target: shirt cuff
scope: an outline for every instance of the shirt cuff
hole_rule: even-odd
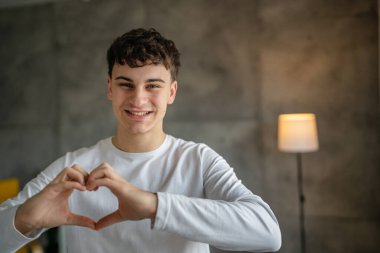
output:
[[[14,224],[16,212],[19,206],[13,206],[1,211],[0,220],[0,224],[2,224],[2,228],[0,228],[1,234],[0,244],[5,251],[3,252],[11,252],[15,251],[27,243],[36,239],[43,233],[43,229],[34,230],[27,234],[29,235],[24,235],[18,231]]]
[[[170,198],[170,194],[161,192],[157,192],[158,205],[155,219],[152,221],[152,225],[151,228],[155,230],[164,230],[165,227],[168,221],[167,220],[169,216],[171,203],[169,200]]]

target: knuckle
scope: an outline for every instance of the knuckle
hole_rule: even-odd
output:
[[[67,173],[70,171],[71,171],[72,168],[70,167],[66,167],[61,171],[66,174]]]
[[[80,172],[83,171],[82,167],[81,166],[77,164],[73,164],[72,167],[73,169]]]
[[[102,162],[104,163],[101,163],[101,167],[108,168],[111,166],[106,162]]]

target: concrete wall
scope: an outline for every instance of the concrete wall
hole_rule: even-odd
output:
[[[175,104],[169,108],[165,129],[169,133],[183,138],[207,143],[226,158],[247,187],[267,200],[277,215],[283,232],[283,246],[280,252],[299,253],[298,208],[295,155],[277,152],[276,145],[277,116],[281,113],[312,112],[317,114],[321,148],[318,152],[303,155],[304,183],[306,198],[306,231],[308,252],[378,252],[380,247],[380,187],[377,182],[380,178],[379,157],[378,28],[376,0],[352,1],[298,0],[271,1],[243,0],[177,1],[173,0],[155,1],[69,1],[0,9],[0,84],[2,97],[0,101],[0,155],[2,159],[0,178],[15,176],[24,184],[55,159],[67,151],[93,144],[96,140],[113,134],[115,124],[109,102],[105,99],[106,79],[105,52],[114,37],[136,27],[154,27],[174,40],[182,53],[179,93]]]
[[[317,113],[320,139],[320,151],[303,155],[305,192],[306,196],[306,220],[307,248],[312,252],[378,252],[380,231],[379,220],[380,188],[376,181],[380,178],[379,147],[378,75],[378,54],[376,2],[364,1],[341,1],[330,3],[323,1],[297,2],[280,1],[266,5],[261,11],[265,28],[261,38],[265,45],[260,49],[262,102],[262,119],[261,124],[263,131],[266,179],[277,183],[269,185],[266,193],[271,195],[272,206],[281,212],[280,219],[287,231],[284,235],[284,252],[297,252],[298,244],[288,243],[298,237],[295,158],[292,154],[280,154],[275,148],[275,121],[278,113],[311,111]]]

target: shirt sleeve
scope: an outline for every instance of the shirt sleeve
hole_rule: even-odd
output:
[[[38,176],[26,184],[22,191],[14,198],[8,200],[0,204],[0,253],[9,253],[14,252],[26,244],[38,238],[46,229],[38,229],[32,231],[26,235],[24,235],[17,230],[14,223],[15,219],[16,212],[19,206],[23,203],[29,198],[33,196],[43,189],[52,179],[57,172],[58,172],[57,168],[60,168],[63,160],[62,159],[57,161],[48,167],[45,171],[41,172]]]
[[[218,248],[225,250],[252,251],[258,252],[277,251],[281,245],[281,234],[278,223],[270,207],[258,196],[254,195],[251,191],[246,188],[236,176],[233,170],[224,159],[210,149],[203,154],[204,186],[205,198],[193,198],[175,194],[158,192],[158,207],[155,222],[154,220],[153,229],[162,230],[179,235],[190,240],[207,243]]]
[[[0,238],[1,252],[3,253],[14,252],[21,247],[31,241],[39,237],[42,232],[41,230],[35,231],[26,235],[24,235],[18,231],[15,227],[14,222],[15,214],[17,210],[18,206],[5,207],[6,202],[0,206],[0,234],[2,235]]]

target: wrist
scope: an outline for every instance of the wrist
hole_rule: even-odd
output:
[[[25,213],[24,212],[23,204],[19,206],[16,211],[14,221],[14,225],[16,229],[17,230],[24,235],[28,234],[29,233],[35,229],[38,229],[39,227],[35,225],[32,224]]]
[[[152,197],[151,206],[152,207],[150,213],[149,218],[153,221],[155,220],[157,211],[158,203],[158,198],[157,193],[152,193]]]

